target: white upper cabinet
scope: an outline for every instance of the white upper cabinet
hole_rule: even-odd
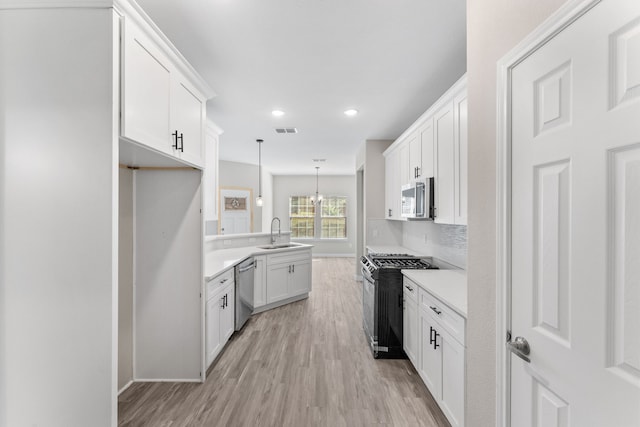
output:
[[[168,154],[173,154],[170,139],[169,121],[170,111],[171,74],[168,60],[157,46],[141,31],[134,24],[127,24],[125,28],[123,38],[123,65],[122,84],[123,96],[121,134],[131,140],[142,143],[159,151]]]
[[[454,212],[454,224],[467,225],[467,197],[468,193],[467,189],[468,165],[468,150],[467,143],[468,139],[467,120],[467,94],[465,90],[454,98],[454,121],[455,125],[454,132],[454,171],[455,175]]]
[[[177,141],[175,150],[180,158],[190,163],[200,165],[204,165],[204,151],[203,136],[205,120],[205,103],[197,94],[196,90],[185,81],[174,79],[172,86],[171,99],[171,124],[172,140]]]
[[[200,78],[187,75],[182,71],[189,68],[182,58],[163,42],[159,36],[151,37],[149,30],[143,31],[144,24],[125,17],[124,22],[123,47],[122,112],[121,135],[131,141],[145,146],[199,168],[204,167],[204,136],[207,96],[192,82]]]
[[[434,176],[434,159],[433,154],[434,150],[433,135],[433,119],[429,118],[413,133],[409,136],[408,141],[410,149],[409,161],[410,163],[410,179],[420,179]]]
[[[467,225],[467,108],[466,89],[466,77],[462,77],[385,151],[385,193],[386,207],[385,218],[400,220],[401,196],[401,187],[415,179],[434,178],[435,205],[435,223]]]
[[[453,102],[451,101],[434,114],[435,145],[436,159],[435,179],[436,213],[435,223],[454,224],[454,206],[455,172],[454,162],[455,158],[454,153],[454,121]]]
[[[419,131],[418,130],[421,149],[421,163],[417,178],[428,178],[434,176],[434,142],[433,119],[429,118],[420,126]]]

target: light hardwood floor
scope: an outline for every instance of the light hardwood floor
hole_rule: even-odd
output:
[[[354,258],[318,258],[313,260],[313,290],[308,299],[253,316],[240,333],[236,333],[210,369],[205,384],[183,383],[135,383],[119,397],[119,426],[368,426],[377,425],[400,426],[450,426],[408,360],[374,360],[369,350],[362,328],[361,283],[354,280],[355,262]]]

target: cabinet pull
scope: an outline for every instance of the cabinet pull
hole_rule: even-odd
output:
[[[392,215],[392,209],[388,209],[388,216],[391,217]]]
[[[405,285],[405,289],[406,287],[409,291],[413,292],[413,288],[408,285]]]
[[[434,311],[437,315],[440,315],[441,313],[441,311],[437,310],[437,308],[433,306],[430,306],[430,309]]]
[[[432,344],[434,343],[433,334],[434,330],[433,327],[430,327],[430,342],[428,343]]]
[[[288,273],[291,273],[291,265],[289,265],[288,268]]]
[[[295,265],[292,265],[292,273],[295,273]]]
[[[220,306],[223,310],[224,308],[225,301],[224,296],[220,298],[221,302],[221,306]]]
[[[172,146],[173,148],[182,152],[184,151],[183,137],[183,133],[178,134],[178,130],[175,130],[175,132],[171,134],[174,138],[174,143]],[[180,141],[180,145],[179,146],[178,141]]]
[[[223,279],[220,281],[220,284],[226,283],[225,282],[229,279],[227,278]]]
[[[433,341],[434,346],[434,350],[438,348],[440,346],[437,342],[437,338],[440,334],[434,329],[434,343]]]

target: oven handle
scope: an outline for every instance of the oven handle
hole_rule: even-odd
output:
[[[374,283],[375,283],[368,270],[363,266],[361,269],[363,280],[365,280],[373,284]]]

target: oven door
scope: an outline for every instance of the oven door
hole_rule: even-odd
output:
[[[366,268],[362,268],[363,283],[363,327],[370,346],[372,351],[376,351],[378,342],[377,329],[377,308],[375,303],[376,299],[376,289],[375,282]]]

